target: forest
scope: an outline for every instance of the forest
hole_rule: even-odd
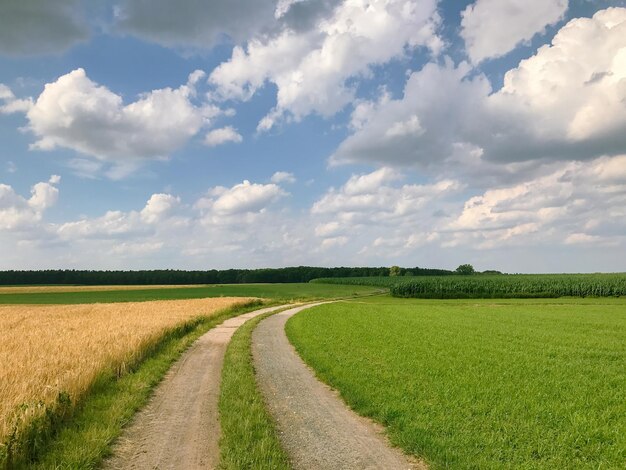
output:
[[[90,270],[14,270],[0,271],[0,285],[161,285],[266,283],[302,283],[318,278],[389,276],[390,267],[335,267],[331,268],[303,266],[279,268],[210,270],[201,271],[171,270],[104,271]],[[454,271],[416,267],[414,268],[399,268],[398,275],[413,275],[436,276],[453,274]]]

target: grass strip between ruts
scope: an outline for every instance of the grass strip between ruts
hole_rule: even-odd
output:
[[[251,338],[253,330],[261,320],[277,312],[272,312],[247,321],[234,335],[227,349],[223,367],[219,406],[221,424],[220,453],[220,469],[235,470],[247,468],[262,469],[291,469],[289,460],[280,443],[274,422],[268,412],[262,396],[257,387],[251,349]]]
[[[165,335],[149,356],[128,373],[119,379],[110,373],[99,378],[83,401],[79,403],[71,417],[59,424],[57,429],[52,430],[50,438],[40,446],[40,451],[31,456],[30,462],[13,462],[10,468],[49,469],[95,469],[110,453],[112,444],[135,413],[146,404],[155,386],[160,382],[175,360],[199,337],[228,318],[260,308],[262,304],[259,301],[228,309],[214,316],[201,318],[189,324],[177,328]]]

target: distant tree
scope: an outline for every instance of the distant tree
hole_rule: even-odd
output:
[[[395,265],[391,267],[389,271],[389,276],[399,276],[401,273],[401,269],[399,266],[395,266]]]
[[[411,271],[408,270],[404,272],[403,276],[414,276],[414,273]]]
[[[475,273],[474,267],[470,264],[463,264],[459,266],[458,266],[455,271],[457,274],[464,275],[471,275]]]

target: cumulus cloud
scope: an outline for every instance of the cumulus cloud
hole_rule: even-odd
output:
[[[584,162],[571,162],[555,166],[551,170],[510,185],[492,186],[480,192],[468,191],[455,182],[447,181],[431,184],[399,184],[399,180],[391,178],[366,190],[353,191],[349,188],[365,176],[372,180],[380,179],[381,173],[352,176],[340,189],[331,189],[312,206],[311,215],[316,224],[314,233],[320,244],[320,250],[342,257],[347,251],[368,260],[428,259],[440,266],[445,258],[456,264],[463,255],[478,260],[486,256],[486,250],[521,249],[524,257],[542,253],[562,269],[567,263],[557,262],[574,246],[583,247],[593,253],[604,253],[607,246],[619,250],[613,254],[623,260],[620,250],[626,243],[626,155],[612,157],[603,157]],[[527,261],[518,257],[509,265],[509,270]],[[338,242],[347,238],[346,247],[340,248]],[[507,263],[500,259],[500,267]]]
[[[26,113],[32,106],[32,100],[28,99],[17,99],[9,87],[0,83],[0,114]]]
[[[127,211],[111,210],[98,217],[88,217],[59,224],[51,224],[52,232],[72,252],[93,251],[98,259],[90,258],[90,262],[108,266],[116,260],[127,261],[146,260],[145,255],[152,254],[157,261],[167,257],[178,265],[194,266],[197,260],[210,261],[214,267],[218,259],[221,266],[231,266],[238,263],[232,259],[233,252],[244,256],[246,266],[263,259],[270,253],[277,253],[286,250],[294,251],[292,259],[299,259],[302,240],[290,225],[289,221],[270,209],[275,202],[287,194],[275,184],[264,185],[245,181],[230,188],[216,187],[209,190],[206,196],[188,204],[183,203],[179,197],[163,193],[153,194],[141,209]]]
[[[107,239],[121,237],[137,236],[148,233],[149,227],[143,224],[137,212],[127,212],[111,210],[106,212],[103,216],[64,223],[59,226],[57,231],[60,237],[67,239],[77,239],[88,238]]]
[[[445,180],[433,184],[425,185],[404,185],[399,188],[385,185],[371,191],[354,194],[350,193],[346,184],[338,190],[331,190],[313,204],[312,214],[333,214],[342,222],[350,224],[375,224],[396,219],[408,224],[416,221],[415,216],[423,211],[428,201],[448,193],[452,193],[459,190],[461,186],[458,182]]]
[[[184,229],[188,223],[188,218],[181,210],[181,202],[179,198],[169,194],[158,193],[151,196],[140,211],[127,211],[111,210],[99,217],[84,218],[79,220],[60,224],[57,228],[57,234],[63,239],[71,240],[84,238],[101,239],[129,239],[152,236],[159,232],[166,232],[174,228]]]
[[[56,186],[60,181],[60,177],[54,174],[48,182],[39,182],[32,186],[30,198],[26,198],[16,193],[14,189],[10,186],[5,184],[0,184],[0,231],[18,231],[31,229],[41,221],[45,211],[57,203],[59,191]]]
[[[122,97],[90,80],[83,69],[77,69],[46,85],[44,90],[27,113],[29,129],[38,139],[31,147],[40,150],[51,150],[58,147],[68,148],[101,160],[118,160],[138,158],[163,158],[182,145],[200,129],[206,117],[215,110],[198,107],[191,103],[190,98],[193,92],[189,86],[184,85],[176,89],[166,88],[144,94],[135,102],[124,104]]]
[[[568,7],[568,0],[478,0],[462,11],[461,36],[465,42],[467,53],[473,63],[477,64],[484,60],[502,56],[513,50],[522,43],[530,40],[535,34],[543,32],[546,26],[555,24],[562,19]]]
[[[287,195],[287,193],[275,184],[266,184],[252,183],[245,179],[243,183],[235,185],[232,188],[220,187],[213,188],[209,193],[208,197],[203,198],[196,203],[196,206],[202,209],[208,210],[217,216],[227,216],[250,213],[256,213],[265,210],[268,205]]]
[[[322,238],[322,247],[326,249],[337,246],[337,241],[349,237],[353,243],[358,240],[363,243],[371,243],[375,238],[394,236],[404,236],[404,245],[408,245],[410,235],[417,232],[432,230],[435,209],[432,204],[438,200],[438,208],[446,207],[463,188],[458,181],[442,180],[432,184],[398,184],[402,177],[394,169],[382,168],[368,174],[354,175],[341,187],[337,189],[332,188],[312,205],[311,214],[317,222],[315,236]],[[332,241],[324,243],[325,238]]]
[[[492,119],[491,133],[484,143],[486,159],[514,161],[545,156],[555,158],[591,158],[605,154],[613,155],[623,153],[626,148],[626,114],[624,106],[626,93],[626,8],[610,8],[598,12],[591,18],[580,18],[572,20],[557,33],[550,45],[542,46],[535,55],[521,62],[518,67],[506,73],[502,89],[490,96],[487,102],[487,110]]]
[[[592,241],[611,243],[623,238],[626,228],[626,156],[604,157],[588,162],[571,162],[549,174],[511,186],[489,190],[466,201],[461,213],[442,230],[451,232],[447,246],[471,243],[480,248],[492,248],[509,244],[529,245],[539,243],[587,243]],[[612,168],[622,168],[615,174],[608,175]]]
[[[293,173],[282,171],[276,171],[272,176],[270,180],[273,183],[279,184],[280,183],[287,183],[292,184],[296,182],[296,179]]]
[[[89,31],[82,13],[83,7],[81,0],[59,0],[52,2],[45,0],[4,0],[2,6],[2,15],[0,15],[0,54],[13,56],[24,55],[34,55],[61,52],[76,43],[87,39]]]
[[[354,100],[355,90],[347,81],[352,77],[369,75],[372,66],[386,63],[405,54],[407,50],[422,46],[429,47],[436,55],[443,45],[436,32],[439,22],[436,0],[417,1],[413,0],[346,0],[334,9],[330,16],[319,21],[311,29],[301,32],[288,28],[270,38],[256,38],[249,41],[247,47],[235,46],[231,59],[218,67],[210,74],[210,81],[216,88],[216,96],[224,98],[246,100],[268,82],[277,85],[277,106],[259,123],[258,130],[263,131],[270,129],[285,116],[298,120],[311,113],[327,116],[333,115]]]
[[[167,194],[160,193],[158,194],[153,194],[148,201],[140,213],[141,220],[147,223],[156,223],[160,222],[173,213],[180,204],[181,203],[180,198]]]
[[[222,128],[211,130],[205,137],[204,142],[206,146],[212,147],[221,145],[230,142],[235,143],[239,143],[243,141],[243,137],[231,126],[227,126]]]
[[[458,167],[460,152],[465,154],[465,168],[493,163],[508,164],[513,162],[593,159],[603,155],[616,155],[626,152],[626,113],[624,109],[626,98],[626,8],[610,8],[598,12],[591,18],[580,18],[569,21],[554,37],[551,44],[543,45],[535,54],[505,74],[503,87],[494,92],[486,76],[476,72],[466,63],[455,65],[448,59],[439,64],[430,63],[410,75],[401,98],[393,99],[383,93],[378,100],[359,102],[353,112],[351,122],[353,133],[341,143],[330,159],[331,164],[366,162],[385,165],[419,165],[423,168],[431,168],[435,174],[453,159]]]
[[[467,76],[471,69],[465,62],[455,66],[449,58],[440,64],[430,63],[410,75],[405,86],[402,98],[392,99],[384,93],[374,102],[366,101],[360,102],[353,111],[351,121],[354,133],[341,143],[330,159],[331,164],[366,162],[383,164],[410,165],[419,163],[426,165],[452,155],[454,143],[464,140],[464,134],[469,133],[466,126],[476,123],[475,113],[480,114],[486,97],[492,88],[484,75]],[[479,119],[480,124],[486,124]]]
[[[213,266],[259,266],[291,264],[396,263],[454,267],[462,261],[503,269],[532,269],[532,257],[538,253],[554,261],[566,255],[571,258],[575,248],[604,258],[609,267],[624,262],[626,239],[626,155],[563,164],[540,176],[534,176],[515,183],[489,187],[481,191],[469,190],[456,181],[446,180],[419,184],[406,182],[409,176],[388,168],[351,176],[338,188],[331,188],[312,205],[309,214],[296,214],[275,203],[287,195],[278,185],[246,182],[230,187],[214,187],[201,199],[185,203],[174,194],[154,193],[139,209],[127,211],[111,210],[98,217],[89,217],[63,223],[44,223],[43,214],[56,202],[58,177],[34,185],[29,198],[19,196],[7,185],[0,186],[0,239],[24,255],[36,252],[58,255],[60,265],[84,266],[84,253],[91,253],[88,267],[159,266],[166,260],[180,266],[203,268],[208,261]],[[506,260],[487,257],[496,250],[508,250]],[[596,257],[588,269],[602,269]],[[516,249],[523,250],[517,258],[509,253]],[[614,249],[609,257],[606,247]],[[7,236],[18,237],[7,241]]]

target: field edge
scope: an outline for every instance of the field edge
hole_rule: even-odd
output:
[[[209,317],[201,317],[168,330],[141,359],[120,376],[109,372],[101,374],[83,397],[76,403],[71,411],[59,410],[61,414],[48,416],[47,422],[37,424],[30,434],[34,441],[25,443],[27,452],[12,461],[0,460],[0,468],[95,468],[110,452],[111,446],[135,413],[146,404],[154,389],[161,381],[171,366],[196,339],[225,320],[238,315],[278,303],[253,300],[224,309]]]

